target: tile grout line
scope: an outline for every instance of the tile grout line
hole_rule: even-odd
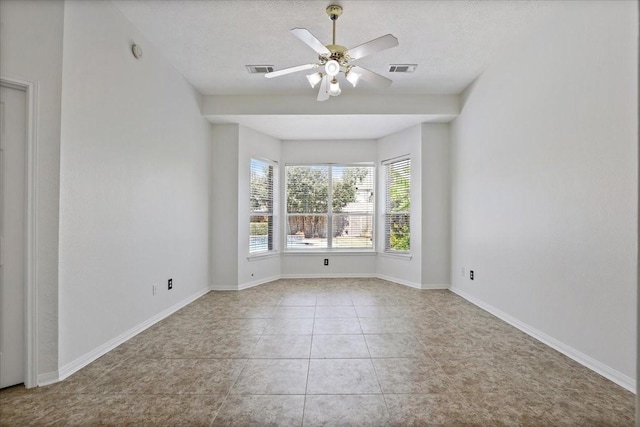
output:
[[[250,360],[258,344],[264,335],[267,327],[266,325],[262,330],[260,336],[254,345],[252,350],[246,359],[244,364],[237,375],[219,407],[218,408],[210,423],[209,422],[209,427],[212,427],[216,419],[227,400],[233,388],[242,374]]]
[[[309,377],[310,370],[311,354],[313,346],[314,331],[316,318],[315,318],[317,303],[317,298],[316,301],[316,305],[314,305],[314,315],[312,323],[311,338],[308,363],[306,380],[305,385],[305,392],[304,396],[302,416],[301,427],[305,426],[304,425],[304,419],[306,407],[307,399],[307,393]]]
[[[391,417],[388,404],[386,398],[385,394],[382,388],[373,359],[364,331],[360,322],[360,317],[356,310],[356,315],[360,326],[365,344],[369,353],[369,359],[374,371],[374,374],[376,378],[376,381],[380,389],[380,394],[382,395],[389,422],[391,421]],[[355,311],[355,305],[354,308]]]

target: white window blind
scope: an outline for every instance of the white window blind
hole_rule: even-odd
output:
[[[350,250],[373,249],[375,165],[367,164],[350,165],[326,164],[324,165],[286,165],[287,229],[286,249],[294,250],[333,249]]]
[[[373,249],[374,185],[374,166],[347,166],[333,165],[332,173],[332,247],[340,249]]]
[[[274,250],[274,183],[276,176],[275,171],[276,167],[274,162],[252,158],[250,161],[250,212],[249,225],[250,229],[249,238],[249,254],[255,254]]]
[[[392,252],[408,252],[410,249],[410,208],[411,202],[410,198],[411,184],[411,166],[410,157],[384,162],[385,172],[385,251]]]

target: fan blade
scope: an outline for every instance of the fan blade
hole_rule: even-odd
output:
[[[311,33],[307,29],[301,28],[295,28],[289,31],[297,37],[320,55],[330,55],[331,53],[328,48],[324,45]]]
[[[361,74],[361,78],[366,81],[370,84],[374,86],[381,87],[388,87],[392,84],[392,80],[380,75],[365,68],[358,66],[353,66],[352,69],[355,72]]]
[[[351,59],[355,60],[383,50],[398,46],[399,44],[398,40],[395,36],[388,34],[378,38],[365,43],[348,50],[347,54]]]
[[[326,73],[323,77],[321,83],[320,81],[320,86],[317,98],[317,101],[326,101],[330,96],[328,90],[328,79]]]
[[[318,64],[307,64],[278,70],[265,74],[265,78],[271,78],[293,73],[318,67]]]

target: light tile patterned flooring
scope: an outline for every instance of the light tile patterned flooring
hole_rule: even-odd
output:
[[[31,390],[15,387],[0,392],[0,425],[124,425],[263,426],[267,425],[310,426],[461,425],[587,425],[634,426],[634,395],[447,291],[417,290],[377,279],[281,280],[239,292],[212,292],[133,338],[59,384]]]

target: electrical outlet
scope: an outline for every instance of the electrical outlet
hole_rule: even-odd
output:
[[[152,295],[155,296],[156,296],[157,292],[157,284],[153,284],[152,287]]]
[[[329,259],[324,259],[324,266],[328,266],[329,264]]]
[[[474,280],[474,271],[472,270],[470,270],[470,280]]]
[[[168,290],[171,290],[173,286],[172,282],[172,278],[171,278],[169,279],[168,280]]]

